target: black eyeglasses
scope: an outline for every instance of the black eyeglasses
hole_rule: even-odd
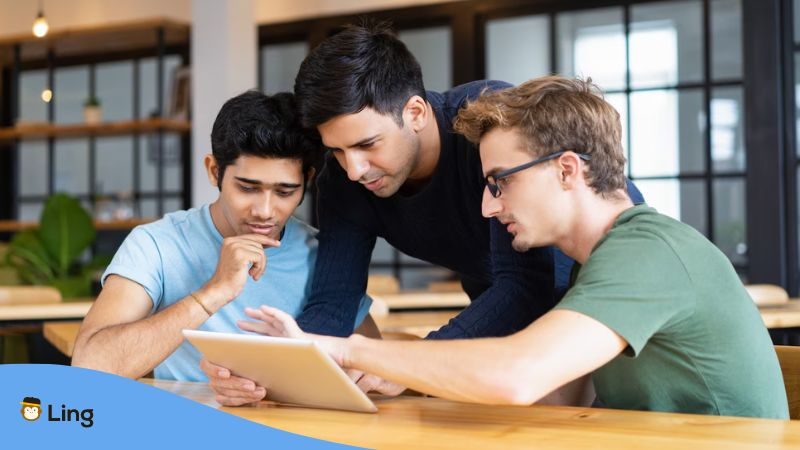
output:
[[[562,150],[518,166],[489,175],[485,177],[485,183],[491,194],[494,198],[498,198],[502,193],[498,184],[497,183],[503,179],[513,174],[547,161],[555,159],[570,150]],[[591,157],[590,155],[576,152],[576,155],[584,161],[590,161]]]

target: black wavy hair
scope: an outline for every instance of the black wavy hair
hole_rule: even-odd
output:
[[[339,115],[357,113],[369,106],[382,114],[391,114],[398,125],[403,126],[402,111],[409,98],[415,94],[426,100],[421,69],[416,59],[392,31],[390,23],[364,20],[360,25],[348,25],[341,31],[325,40],[310,53],[302,63],[295,81],[294,89],[302,122],[305,127],[313,128]]]
[[[249,90],[226,101],[220,110],[214,122],[211,135],[212,153],[218,163],[218,188],[221,188],[225,169],[242,154],[268,158],[288,158],[301,160],[304,177],[307,181],[311,168],[318,168],[322,158],[321,141],[316,131],[304,129],[300,123],[294,95],[290,93],[280,93],[269,96],[255,90]]]

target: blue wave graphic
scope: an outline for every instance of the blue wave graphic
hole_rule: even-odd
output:
[[[348,449],[357,448],[311,438],[275,429],[240,418],[138,382],[109,374],[74,367],[53,365],[0,365],[0,448],[40,448],[45,449],[102,448],[150,450],[163,448],[190,449],[214,448],[218,450],[228,448],[280,449],[287,448],[320,449]],[[28,408],[35,402],[41,403],[41,416],[33,421],[24,420],[22,412],[24,400]]]

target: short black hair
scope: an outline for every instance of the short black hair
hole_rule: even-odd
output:
[[[294,87],[302,122],[305,127],[313,128],[339,115],[358,113],[369,106],[382,114],[392,114],[399,126],[403,126],[402,111],[409,98],[416,95],[426,99],[421,69],[416,59],[392,31],[389,22],[362,21],[360,25],[348,25],[341,31],[325,40],[310,53],[301,64]]]
[[[311,168],[318,168],[322,158],[321,141],[315,130],[306,130],[301,126],[293,93],[280,93],[270,96],[254,90],[250,90],[226,101],[220,110],[213,125],[211,136],[212,153],[218,165],[218,187],[221,189],[225,169],[243,154],[267,158],[290,158],[302,161],[303,174],[306,178]]]

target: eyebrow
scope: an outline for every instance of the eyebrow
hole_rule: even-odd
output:
[[[371,142],[372,141],[376,140],[379,136],[380,135],[376,134],[375,135],[365,138],[349,146],[350,147],[356,147],[364,145]]]
[[[282,182],[272,183],[266,183],[259,180],[246,178],[242,177],[235,177],[234,178],[239,181],[244,183],[261,186],[268,186],[288,188],[298,188],[302,186],[301,184],[297,183]]]
[[[365,145],[379,138],[380,134],[375,134],[375,135],[362,139],[360,141],[345,147],[349,148],[361,146]],[[341,149],[337,147],[331,147],[324,144],[322,146],[325,151],[336,151]]]

